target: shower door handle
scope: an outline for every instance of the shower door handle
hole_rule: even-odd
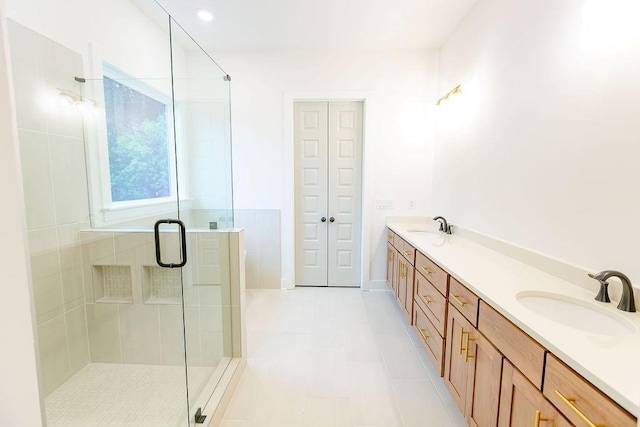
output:
[[[186,265],[187,261],[186,227],[182,221],[173,219],[166,219],[162,220],[158,220],[154,226],[155,249],[156,255],[156,262],[160,267],[169,268],[180,268]],[[162,263],[160,239],[160,231],[159,229],[161,224],[177,224],[179,227],[179,231],[181,243],[181,259],[179,263]]]

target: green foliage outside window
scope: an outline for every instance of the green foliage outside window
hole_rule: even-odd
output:
[[[104,76],[105,108],[106,112],[111,194],[113,202],[130,201],[167,197],[171,194],[170,189],[171,183],[170,176],[166,111],[168,106],[119,82]]]

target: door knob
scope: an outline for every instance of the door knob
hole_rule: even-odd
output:
[[[329,221],[332,223],[336,220],[335,219],[334,217],[330,217]]]
[[[321,220],[321,222],[324,222],[322,223],[326,222],[327,218],[326,220],[326,217],[322,217]]]

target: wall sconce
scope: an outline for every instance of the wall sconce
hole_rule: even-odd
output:
[[[82,96],[66,90],[58,88],[58,102],[60,106],[65,107],[71,107],[76,109],[82,112],[88,112],[94,115],[100,115],[100,110],[95,101],[91,99],[82,97]]]
[[[443,101],[447,100],[451,96],[457,94],[461,94],[461,84],[459,84],[439,99],[436,103],[436,105],[440,105]]]

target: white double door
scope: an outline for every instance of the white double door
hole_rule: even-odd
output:
[[[295,227],[296,285],[309,286],[360,286],[361,268],[362,167],[363,105],[361,101],[325,101],[321,102],[295,102],[294,107],[295,205]]]

